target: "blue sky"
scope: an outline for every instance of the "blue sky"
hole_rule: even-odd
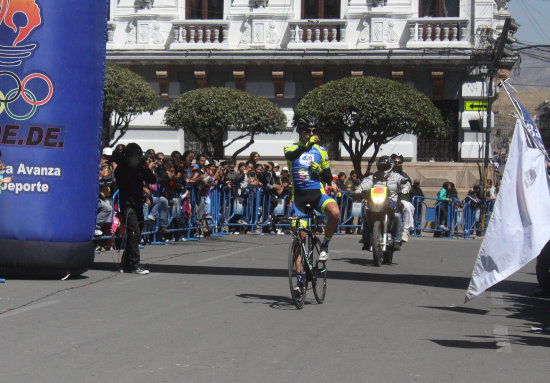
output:
[[[550,30],[549,26],[550,16],[550,0],[511,0],[509,4],[509,11],[513,17],[521,26],[514,37],[523,42],[537,44],[546,44],[550,45]]]

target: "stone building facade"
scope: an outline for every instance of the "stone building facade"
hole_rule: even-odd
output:
[[[281,134],[260,136],[243,156],[254,150],[272,158],[281,157],[283,145],[295,139],[290,124],[296,104],[310,90],[326,82],[348,76],[379,76],[396,80],[416,88],[430,98],[443,112],[449,133],[448,138],[440,141],[421,140],[409,135],[399,137],[382,148],[382,154],[397,152],[414,161],[477,161],[483,156],[484,134],[474,130],[483,126],[487,116],[482,103],[487,97],[487,68],[491,55],[492,44],[509,13],[506,1],[490,0],[111,0],[108,25],[107,58],[109,62],[127,67],[143,76],[159,94],[162,108],[152,115],[138,116],[122,142],[134,141],[165,152],[192,148],[195,143],[193,139],[164,125],[163,115],[170,102],[184,92],[201,87],[213,86],[232,87],[265,97],[279,105],[289,119],[289,129]],[[345,159],[347,154],[343,148],[332,147],[333,156]],[[227,155],[242,145],[237,142],[226,150]]]

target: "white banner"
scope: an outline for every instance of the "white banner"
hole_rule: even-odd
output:
[[[518,119],[516,123],[514,134],[499,193],[493,210],[485,237],[482,243],[467,292],[465,302],[469,301],[490,287],[511,275],[537,256],[550,238],[550,188],[545,161],[545,155],[537,148],[529,147],[522,122]]]

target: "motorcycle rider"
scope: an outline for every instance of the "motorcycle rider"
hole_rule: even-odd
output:
[[[408,182],[402,186],[401,204],[402,208],[403,229],[402,236],[402,242],[408,242],[409,236],[410,231],[414,228],[414,215],[415,209],[411,202],[410,198],[409,193],[412,188],[412,183],[409,176],[403,171],[403,165],[404,159],[403,155],[399,154],[392,154],[393,164],[393,171],[400,174],[408,180]]]
[[[366,194],[373,186],[386,186],[388,189],[389,196],[393,203],[398,203],[401,190],[407,179],[398,173],[393,171],[392,162],[389,156],[381,156],[377,161],[377,171],[364,179],[353,194]],[[394,242],[393,249],[396,251],[400,250],[402,235],[402,219],[400,209],[395,209],[395,224],[392,230],[392,237]],[[363,220],[363,250],[368,250],[370,246],[370,229],[367,225],[367,219]]]

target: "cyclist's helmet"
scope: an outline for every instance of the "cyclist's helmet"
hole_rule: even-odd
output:
[[[296,128],[298,131],[313,128],[317,128],[318,126],[318,122],[316,118],[314,117],[299,117],[296,122]]]
[[[376,164],[377,164],[377,169],[382,171],[386,171],[390,169],[392,164],[391,160],[389,156],[382,156],[380,157],[379,157]]]

